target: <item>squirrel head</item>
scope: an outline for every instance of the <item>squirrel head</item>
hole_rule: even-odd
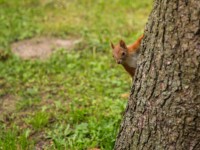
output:
[[[124,41],[122,40],[120,40],[118,45],[114,46],[114,45],[111,41],[111,46],[113,50],[112,53],[114,58],[118,64],[124,64],[128,55],[128,49]]]

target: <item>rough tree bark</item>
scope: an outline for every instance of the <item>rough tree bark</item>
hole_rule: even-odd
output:
[[[178,150],[200,150],[200,0],[155,0],[154,7],[150,16],[144,32],[145,36],[141,45],[140,56],[136,73],[134,80],[130,98],[128,102],[127,106],[121,126],[115,145],[115,150],[127,150],[131,149],[136,150],[144,149],[145,150],[152,150],[150,149],[160,150],[164,149],[169,150],[177,149]]]

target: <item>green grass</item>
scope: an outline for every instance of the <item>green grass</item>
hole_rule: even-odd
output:
[[[9,149],[33,149],[37,147],[48,149],[67,149],[78,150],[94,148],[109,150],[113,148],[114,143],[126,104],[127,99],[120,96],[130,91],[131,83],[131,79],[120,66],[116,65],[111,56],[110,41],[117,42],[120,38],[124,39],[127,43],[132,42],[143,32],[146,21],[153,1],[145,0],[126,1],[116,0],[105,1],[101,0],[79,0],[69,1],[59,0],[55,1],[51,0],[28,0],[24,1],[14,0],[10,1],[4,0],[0,0],[0,88],[0,113],[1,109],[2,100],[9,96],[12,98],[10,105],[14,105],[15,111],[7,109],[0,115],[0,150]],[[62,49],[58,49],[50,58],[44,61],[36,60],[22,60],[11,53],[10,48],[11,43],[17,41],[37,36],[56,36],[64,38],[81,38],[82,42],[73,51],[66,51]],[[16,104],[12,102],[16,100]]]

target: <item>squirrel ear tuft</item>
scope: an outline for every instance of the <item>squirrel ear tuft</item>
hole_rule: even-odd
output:
[[[124,41],[122,40],[120,40],[120,45],[122,48],[126,48],[126,45]]]
[[[114,45],[111,41],[111,46],[114,50]]]

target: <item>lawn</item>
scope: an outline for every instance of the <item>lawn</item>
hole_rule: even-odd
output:
[[[77,150],[97,148],[103,150],[112,150],[115,140],[126,105],[128,97],[123,97],[124,93],[129,93],[131,88],[131,79],[121,66],[117,65],[113,59],[111,54],[110,41],[117,42],[122,38],[128,43],[132,42],[143,33],[146,22],[152,6],[152,0],[128,0],[124,1],[120,0],[111,0],[107,1],[99,0],[39,0],[28,0],[24,1],[16,0],[0,0],[0,107],[0,150],[58,149]],[[38,59],[24,60],[12,53],[10,45],[14,42],[32,38],[33,37],[57,37],[65,39],[81,39],[81,42],[71,50],[57,49],[51,56],[43,60]]]

